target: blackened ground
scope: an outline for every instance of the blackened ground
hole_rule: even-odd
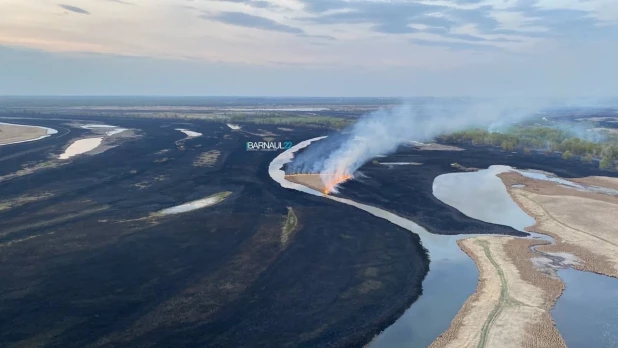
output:
[[[478,146],[467,146],[464,151],[423,151],[410,147],[401,147],[397,153],[385,158],[377,158],[383,162],[421,162],[420,166],[410,165],[391,166],[368,163],[359,170],[366,177],[344,183],[341,188],[339,196],[385,209],[411,219],[426,228],[429,232],[437,234],[497,234],[520,235],[524,234],[509,227],[486,223],[468,217],[434,197],[432,189],[434,179],[441,174],[459,172],[451,164],[458,163],[465,167],[480,168],[487,168],[492,165],[507,165],[523,169],[534,169],[548,171],[567,178],[595,175],[616,176],[615,172],[601,171],[592,164],[585,164],[576,159],[564,160],[558,154],[546,155],[542,153],[534,153],[530,154],[505,152],[496,147]]]
[[[176,347],[215,346],[360,346],[395,320],[420,295],[422,281],[428,269],[428,258],[416,235],[354,208],[280,187],[268,176],[267,167],[277,152],[246,152],[245,141],[260,141],[260,128],[280,135],[275,140],[297,142],[321,135],[323,131],[299,128],[291,132],[279,132],[276,127],[243,125],[246,132],[232,132],[225,124],[188,121],[112,118],[97,121],[138,130],[142,136],[127,140],[117,147],[97,155],[76,157],[68,164],[55,168],[46,168],[32,174],[0,182],[0,204],[12,203],[14,207],[0,211],[0,346],[113,347],[147,346]],[[20,121],[24,123],[45,125],[59,130],[59,134],[39,141],[0,147],[0,175],[5,176],[21,168],[24,164],[51,161],[72,140],[88,132],[68,126],[66,121],[45,119]],[[152,212],[223,191],[234,193],[218,205],[185,214],[155,219],[145,218]],[[293,208],[300,224],[287,245],[281,242],[281,228],[289,207]],[[220,150],[219,160],[213,168],[193,167],[194,160],[205,151]],[[186,136],[173,128],[186,128],[204,135],[175,144]],[[34,202],[18,203],[25,197],[44,193],[52,195]]]

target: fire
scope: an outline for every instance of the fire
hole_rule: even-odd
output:
[[[306,176],[310,178],[310,180],[292,180],[292,181],[309,187],[318,190],[320,190],[323,194],[327,195],[333,191],[337,185],[346,181],[352,179],[352,175],[342,172],[340,173],[296,173],[286,174],[286,178],[287,177],[291,179],[294,177],[301,177]],[[317,180],[319,184],[314,181],[312,184],[312,180]]]
[[[339,184],[351,179],[351,175],[347,174],[322,174],[325,175],[328,179],[328,181],[325,181],[324,185],[325,187],[323,191],[324,194],[328,194]]]

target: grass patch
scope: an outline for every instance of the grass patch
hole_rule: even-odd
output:
[[[298,224],[298,219],[294,212],[292,207],[288,207],[288,213],[284,222],[282,229],[281,240],[281,245],[286,246],[292,234],[295,230]]]
[[[193,162],[193,166],[200,167],[213,167],[216,163],[220,155],[220,151],[216,150],[210,150],[210,151],[200,154]]]

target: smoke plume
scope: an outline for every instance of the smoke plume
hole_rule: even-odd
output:
[[[327,190],[350,177],[364,164],[376,156],[385,155],[395,152],[400,145],[414,141],[428,141],[442,134],[473,128],[485,128],[491,131],[498,131],[537,114],[542,109],[543,103],[538,102],[522,104],[509,100],[487,100],[482,102],[460,101],[445,103],[408,103],[388,109],[381,109],[361,117],[355,124],[345,129],[342,133],[328,138],[310,147],[304,152],[298,155],[289,168],[290,171],[298,173],[320,173]]]

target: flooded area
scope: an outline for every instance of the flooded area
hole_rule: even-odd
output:
[[[68,159],[75,156],[91,151],[98,147],[102,143],[103,139],[101,136],[96,138],[92,138],[80,139],[73,142],[64,152],[64,153],[59,156],[59,159],[64,160]]]
[[[379,208],[359,203],[348,199],[327,195],[299,184],[293,183],[286,180],[283,165],[291,161],[295,152],[324,137],[319,137],[298,143],[288,150],[283,152],[272,161],[269,167],[269,175],[283,187],[300,191],[353,206],[419,235],[422,244],[428,251],[430,260],[429,271],[423,283],[423,294],[399,319],[380,334],[371,342],[370,347],[392,347],[427,346],[449,327],[450,323],[465,301],[475,290],[478,277],[478,272],[473,261],[460,249],[456,243],[460,236],[452,236],[432,234],[414,222]]]

